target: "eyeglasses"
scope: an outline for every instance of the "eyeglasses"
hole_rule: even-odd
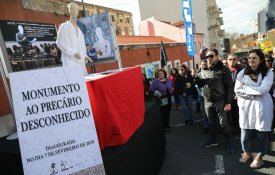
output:
[[[205,57],[208,58],[211,57],[209,58],[214,58],[214,55],[209,55]]]
[[[236,59],[227,59],[230,61],[236,61]]]
[[[264,60],[267,62],[273,62],[270,60]]]

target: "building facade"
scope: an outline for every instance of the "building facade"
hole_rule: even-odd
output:
[[[117,35],[134,35],[134,29],[133,24],[132,13],[130,12],[114,9],[96,5],[85,3],[84,2],[85,14],[87,16],[93,15],[98,13],[107,12],[109,13],[110,21],[115,27],[116,25]],[[69,16],[69,14],[67,6],[68,3],[73,2],[70,0],[22,0],[23,7],[26,9],[45,12],[67,16]],[[83,8],[82,3],[78,1],[73,1],[78,4],[80,8],[80,12],[79,15],[83,17]]]
[[[146,36],[162,36],[169,39],[173,40],[179,43],[185,43],[186,41],[186,30],[185,30],[183,22],[179,22],[174,24],[169,24],[158,20],[153,17],[149,18],[150,19],[145,20],[140,23],[140,34]],[[193,68],[198,69],[200,64],[199,50],[200,50],[203,45],[203,34],[201,33],[194,33],[194,49],[195,53],[194,55],[194,59],[190,60],[188,64],[188,67],[192,70]]]
[[[222,13],[221,9],[217,6],[216,1],[217,0],[208,0],[207,3],[208,20],[209,24],[208,26],[209,42],[209,47],[215,48],[219,50],[220,54],[222,52],[222,48],[224,47],[221,41],[223,41],[223,39],[225,35],[225,31],[221,29],[221,27],[223,24],[223,18],[221,17]]]
[[[203,46],[210,47],[214,47],[220,50],[220,46],[221,42],[225,35],[225,31],[220,28],[223,24],[223,20],[221,16],[222,12],[220,8],[219,9],[216,3],[216,0],[203,0],[205,1],[197,0],[193,0],[192,3],[193,22],[195,23],[195,27],[194,32],[197,33],[202,33],[204,42],[203,41]],[[182,13],[182,1],[176,0],[167,1],[163,0],[153,0],[149,1],[143,0],[139,0],[140,12],[141,16],[141,20],[146,20],[147,18],[154,17],[159,20],[168,22],[175,23],[183,20]]]

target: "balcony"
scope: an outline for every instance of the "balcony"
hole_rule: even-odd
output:
[[[216,18],[211,18],[213,19],[209,19],[209,23],[208,30],[212,29],[213,28],[219,28],[220,26],[220,24]]]
[[[218,33],[219,38],[220,37],[224,37],[225,35],[225,30],[219,30]]]
[[[221,26],[222,25],[225,24],[223,22],[223,18],[222,17],[218,17],[217,20]]]
[[[219,45],[219,39],[215,37],[210,37],[210,43],[212,44]]]
[[[208,0],[207,3],[208,9],[211,10],[217,8],[217,4],[216,4],[215,0]]]

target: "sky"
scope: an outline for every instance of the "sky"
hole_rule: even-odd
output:
[[[234,32],[242,34],[246,34],[251,33],[251,20],[252,18],[256,18],[256,14],[261,10],[266,7],[267,3],[267,0],[216,0],[218,7],[222,9],[223,15],[224,24],[223,28],[225,29],[225,32],[232,33]]]
[[[242,34],[246,34],[251,33],[251,19],[256,17],[257,12],[258,12],[267,6],[267,0],[216,0],[218,7],[222,9],[223,13],[224,26],[225,32],[234,33],[234,32]],[[138,0],[84,0],[84,2],[116,9],[132,12],[133,16],[135,34],[139,34],[139,23],[141,19],[139,9]]]

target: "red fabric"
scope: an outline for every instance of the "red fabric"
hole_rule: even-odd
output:
[[[173,93],[174,95],[178,95],[179,93],[179,91],[176,84],[176,76],[171,76],[173,75],[169,76],[169,79],[173,81],[173,85],[174,89]]]
[[[135,67],[120,72],[107,75],[101,78],[86,82],[93,113],[95,123],[100,146],[102,151],[105,147],[125,144],[135,131],[141,126],[144,121],[144,104],[143,83],[141,71],[141,67]]]

